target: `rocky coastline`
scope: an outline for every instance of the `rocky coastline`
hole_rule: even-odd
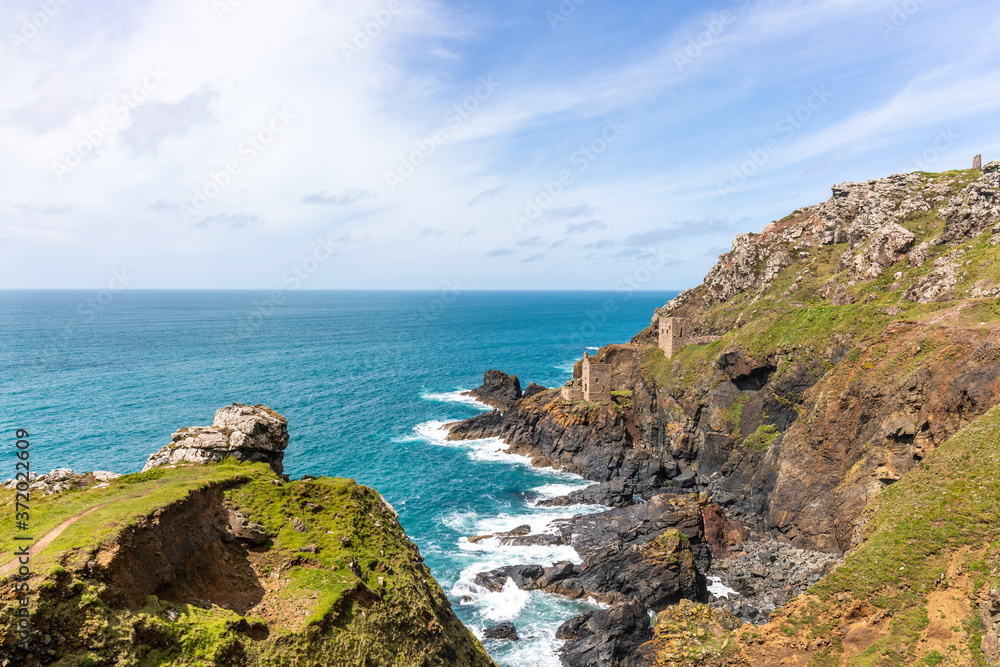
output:
[[[768,628],[834,573],[869,539],[867,507],[923,464],[938,449],[1000,401],[1000,317],[991,300],[1000,293],[1000,276],[993,271],[1000,239],[1000,161],[977,170],[905,175],[836,186],[829,202],[797,210],[758,234],[741,234],[698,288],[685,292],[654,314],[650,326],[627,344],[607,346],[589,358],[611,377],[611,400],[579,400],[584,374],[579,362],[567,390],[540,390],[523,395],[516,377],[492,369],[472,396],[502,397],[489,403],[498,409],[448,426],[450,440],[497,438],[535,465],[576,473],[595,484],[563,498],[543,500],[544,505],[595,504],[608,510],[560,522],[542,536],[519,530],[489,537],[511,545],[554,544],[574,546],[584,562],[514,566],[480,574],[476,583],[492,591],[512,580],[519,588],[542,590],[572,598],[590,597],[612,606],[568,621],[561,630],[564,665],[630,667],[719,659],[726,647],[707,642],[702,653],[677,647],[702,645],[689,635],[727,637],[744,623],[740,637],[754,637],[752,626]],[[664,349],[664,322],[683,322],[684,334]],[[842,652],[840,643],[803,643],[807,654]],[[736,594],[710,595],[708,582],[732,588]],[[653,628],[639,621],[640,612],[658,615]],[[919,646],[900,649],[921,655]]]

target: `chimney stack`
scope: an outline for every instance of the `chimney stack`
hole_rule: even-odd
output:
[[[978,171],[982,171],[982,155],[977,155],[974,159],[973,165],[973,169]]]

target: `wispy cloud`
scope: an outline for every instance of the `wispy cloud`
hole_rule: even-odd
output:
[[[243,229],[258,224],[261,220],[256,216],[244,213],[234,214],[225,213],[201,219],[197,225],[200,228],[215,228],[222,227],[226,228]]]
[[[492,188],[479,193],[470,200],[468,204],[470,206],[476,206],[494,199],[503,194],[506,190],[506,186],[497,186],[499,187]]]
[[[357,189],[349,188],[338,194],[331,194],[324,191],[320,191],[304,195],[302,199],[303,203],[315,205],[324,205],[347,206],[356,202],[376,197],[375,193],[362,189]]]

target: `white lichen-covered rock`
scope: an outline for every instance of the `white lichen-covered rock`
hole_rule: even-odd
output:
[[[946,299],[953,291],[959,281],[959,275],[961,268],[959,261],[964,254],[963,250],[956,250],[935,260],[933,271],[919,279],[903,296],[903,300],[924,304]]]
[[[116,479],[121,476],[113,472],[97,471],[86,473],[75,473],[72,469],[59,468],[43,475],[29,473],[27,480],[20,480],[10,479],[0,484],[0,489],[9,490],[15,489],[20,481],[27,481],[30,494],[45,496],[51,495],[72,489],[79,490],[93,488],[100,483],[105,483]]]
[[[150,456],[142,471],[162,466],[183,463],[206,463],[219,462],[230,455],[240,461],[265,461],[280,475],[283,471],[283,455],[289,439],[286,419],[273,410],[263,405],[250,406],[241,404],[234,404],[217,411],[212,427],[182,428],[173,434],[171,444],[159,450]]]
[[[983,168],[982,176],[949,201],[947,207],[941,210],[941,216],[947,223],[941,239],[947,243],[974,238],[1000,224],[1000,161],[993,161]]]
[[[905,228],[895,223],[889,222],[875,231],[868,242],[860,252],[852,258],[848,267],[854,277],[863,280],[868,280],[877,278],[883,274],[885,269],[893,265],[905,255],[912,247],[915,241],[915,235]]]

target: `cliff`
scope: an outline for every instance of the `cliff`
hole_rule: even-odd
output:
[[[238,667],[260,665],[494,665],[479,643],[455,616],[445,595],[424,564],[418,549],[406,536],[391,506],[376,492],[350,480],[308,477],[288,482],[274,470],[287,441],[283,417],[264,407],[235,406],[220,410],[216,420],[239,414],[233,424],[195,429],[214,452],[222,442],[210,428],[222,429],[244,463],[231,456],[215,463],[202,447],[177,446],[189,438],[174,438],[174,444],[152,456],[145,472],[121,476],[60,471],[32,481],[31,530],[37,541],[31,552],[30,655],[16,650],[18,566],[10,540],[0,550],[0,665],[213,665]],[[0,526],[6,535],[16,535],[11,490],[0,495],[5,508]]]
[[[612,365],[613,400],[586,404],[551,391],[518,401],[503,414],[485,414],[451,428],[453,438],[497,436],[538,463],[576,472],[601,484],[557,502],[598,502],[624,511],[635,503],[691,491],[709,498],[715,525],[732,526],[724,544],[714,544],[711,564],[698,563],[699,573],[718,576],[740,593],[738,598],[711,600],[711,610],[673,606],[659,613],[654,642],[605,664],[642,665],[689,659],[677,648],[695,636],[710,637],[703,655],[735,651],[724,640],[740,620],[761,624],[790,599],[830,584],[839,573],[852,572],[842,587],[866,575],[850,566],[874,536],[870,511],[902,481],[935,469],[933,454],[1000,401],[1000,306],[1000,162],[982,169],[934,174],[917,173],[836,186],[830,201],[796,211],[757,234],[741,234],[700,285],[655,312],[651,325],[626,345],[608,346],[592,358]],[[872,664],[914,664],[932,653],[921,643],[881,643],[877,633],[852,636],[853,649],[838,652],[814,641],[829,637],[820,629],[801,664],[839,664],[871,649]],[[660,319],[685,328],[671,359],[660,346]],[[814,606],[788,628],[824,627],[827,600],[813,600]],[[881,606],[884,618],[918,614],[923,598],[903,596],[903,607]],[[743,653],[743,664],[779,664],[774,653]],[[986,521],[975,523],[983,545],[1000,538]],[[603,664],[579,658],[570,648],[562,660],[570,665]],[[912,542],[917,557],[929,557],[925,543]],[[737,526],[750,532],[748,541],[733,540]],[[714,524],[704,514],[700,531],[707,535]],[[624,593],[624,602],[645,604],[640,597]],[[973,664],[966,641],[961,664]],[[605,642],[621,641],[609,630]],[[847,564],[829,573],[847,555]],[[948,526],[948,513],[937,517]]]

